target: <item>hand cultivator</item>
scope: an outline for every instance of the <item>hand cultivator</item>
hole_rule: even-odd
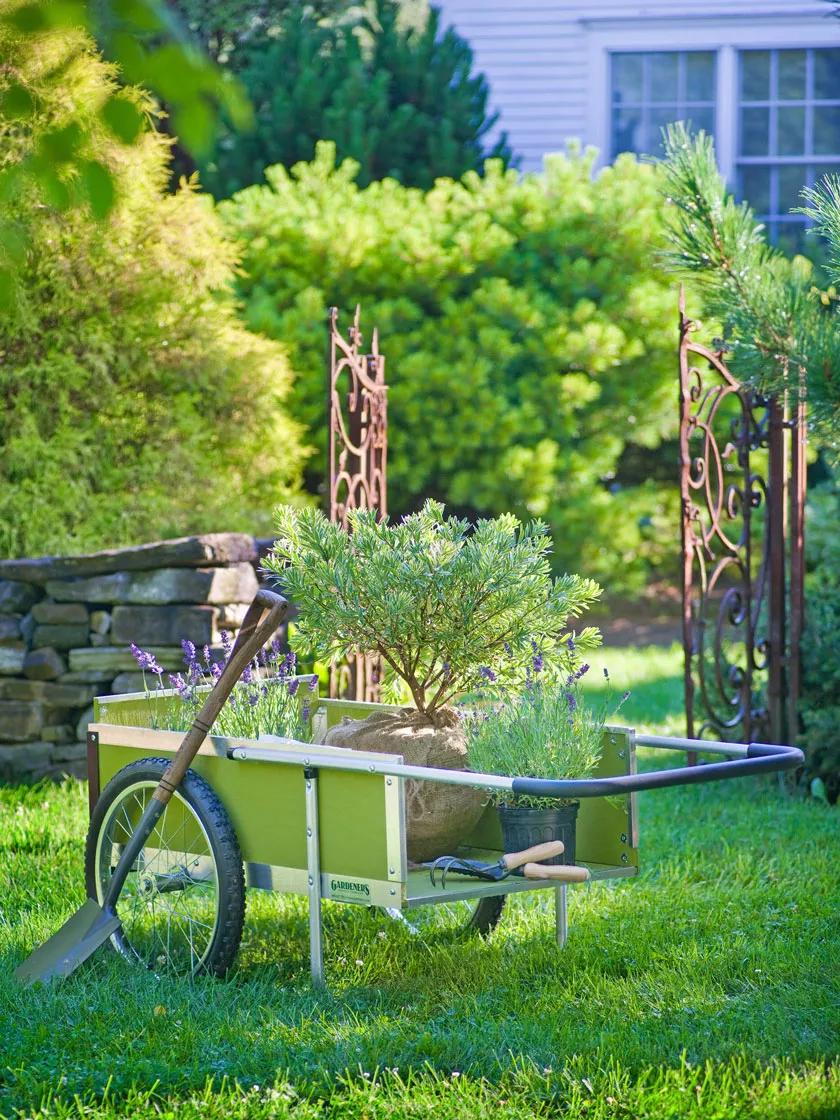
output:
[[[723,743],[636,735],[632,729],[607,726],[597,776],[583,780],[551,780],[404,765],[401,756],[348,750],[319,744],[327,728],[346,716],[361,717],[388,706],[333,700],[312,701],[313,744],[265,735],[257,740],[208,737],[209,729],[243,668],[284,618],[287,603],[278,596],[261,591],[248,613],[227,666],[187,735],[156,729],[155,704],[179,704],[176,692],[161,692],[151,705],[145,693],[100,698],[88,738],[91,817],[86,856],[88,901],[48,943],[23,962],[16,974],[25,983],[68,974],[107,941],[131,961],[157,971],[223,974],[234,959],[242,933],[246,886],[308,895],[311,969],[314,982],[323,983],[322,900],[379,907],[393,915],[428,913],[442,918],[438,928],[486,933],[499,921],[505,896],[518,890],[555,889],[558,942],[566,938],[567,883],[637,875],[639,862],[635,795],[640,791],[770,772],[800,765],[802,752],[787,746]],[[545,799],[580,799],[575,865],[542,863],[560,854],[557,843],[505,854],[497,812],[489,806],[460,849],[423,867],[408,867],[404,785],[409,778]],[[638,774],[635,764],[635,746],[716,753],[727,761]]]
[[[538,861],[551,859],[563,853],[564,845],[562,841],[551,841],[517,853],[509,853],[492,863],[455,856],[443,856],[428,864],[422,865],[429,867],[431,884],[436,887],[436,872],[440,872],[440,886],[445,890],[447,874],[452,874],[493,882],[501,882],[513,874],[531,880],[550,880],[556,882],[585,882],[591,875],[586,867],[542,864]]]

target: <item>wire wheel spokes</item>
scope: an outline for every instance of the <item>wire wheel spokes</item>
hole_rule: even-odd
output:
[[[112,937],[118,950],[153,970],[190,974],[202,968],[210,954],[220,919],[220,890],[216,858],[204,823],[191,804],[176,791],[129,873],[115,907],[122,926]],[[109,806],[98,835],[95,864],[98,901],[102,902],[122,851],[149,802],[157,783],[151,780],[139,780],[120,792]]]

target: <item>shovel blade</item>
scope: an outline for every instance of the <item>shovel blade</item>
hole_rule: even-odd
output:
[[[95,952],[120,926],[119,918],[115,914],[106,912],[95,900],[88,899],[86,903],[70,917],[54,935],[21,963],[13,974],[17,980],[27,985],[69,975]]]

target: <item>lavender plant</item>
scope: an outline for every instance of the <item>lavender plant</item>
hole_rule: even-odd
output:
[[[271,734],[308,742],[312,733],[310,719],[318,682],[314,675],[305,680],[296,675],[296,656],[292,651],[284,655],[276,639],[268,649],[262,650],[246,668],[216,720],[213,730],[220,735],[236,738],[257,738],[262,734]],[[186,639],[181,642],[186,666],[182,672],[168,675],[169,687],[164,683],[164,671],[153,654],[131,644],[131,651],[143,673],[146,696],[152,707],[150,725],[158,729],[184,731],[188,729],[205,700],[207,693],[219,679],[226,663],[215,661],[208,646],[199,653],[194,643]],[[226,656],[230,657],[232,646],[230,635],[224,630],[221,636]],[[173,689],[179,703],[160,703],[161,699],[172,696]],[[157,677],[157,683],[150,689],[146,673]]]
[[[598,706],[590,706],[583,696],[581,682],[591,667],[585,662],[570,666],[564,675],[545,673],[542,654],[535,648],[528,685],[518,696],[501,701],[491,699],[487,706],[469,711],[464,717],[468,735],[468,755],[470,768],[480,772],[527,777],[584,779],[593,776],[601,758],[604,728],[629,696],[628,691],[614,704],[610,690]],[[494,803],[509,806],[543,808],[565,803],[556,799],[534,798],[496,790],[491,796]],[[575,653],[573,640],[569,653]]]

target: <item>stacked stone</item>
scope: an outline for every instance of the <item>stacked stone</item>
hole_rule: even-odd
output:
[[[183,668],[182,638],[220,654],[221,630],[237,630],[258,587],[255,565],[259,552],[254,538],[243,534],[210,534],[73,557],[0,561],[0,780],[85,774],[86,727],[93,718],[93,697],[142,690],[145,684],[128,647],[132,642],[154,653],[162,668],[173,672]]]

